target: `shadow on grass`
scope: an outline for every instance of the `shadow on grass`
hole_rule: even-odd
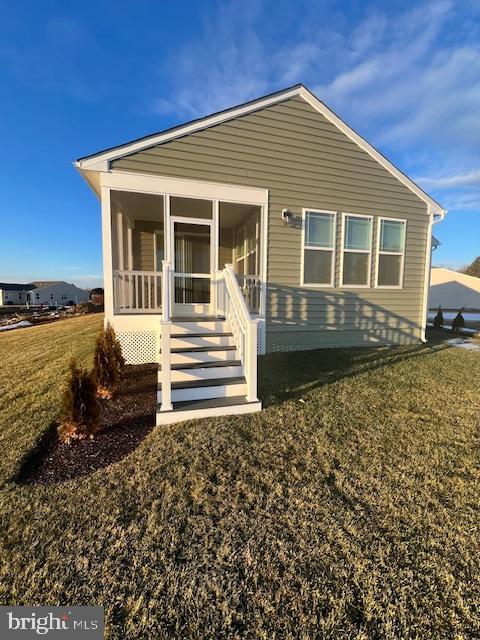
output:
[[[279,405],[286,400],[299,398],[306,393],[330,383],[354,377],[362,373],[369,372],[410,360],[420,358],[452,347],[441,340],[442,336],[431,333],[428,344],[420,344],[408,347],[386,346],[368,348],[364,347],[340,349],[325,349],[287,353],[279,353],[266,356],[259,360],[259,395],[264,407]]]

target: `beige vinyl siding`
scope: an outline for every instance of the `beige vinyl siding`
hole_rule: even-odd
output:
[[[223,269],[226,264],[232,264],[233,260],[233,230],[229,228],[220,228],[219,235],[218,268]]]
[[[164,226],[158,222],[136,220],[132,235],[133,270],[153,271],[155,266],[154,251],[154,231],[159,229]]]
[[[428,224],[427,205],[376,161],[301,98],[298,97],[129,156],[113,162],[112,168],[264,188],[269,189],[267,335],[267,350],[389,342],[409,342],[420,338]],[[280,217],[282,208],[289,208],[297,216],[302,216],[302,208],[337,210],[337,239],[335,287],[327,289],[301,287],[301,229],[284,226]],[[371,289],[340,288],[341,212],[374,215]],[[373,288],[378,216],[407,219],[404,290]]]

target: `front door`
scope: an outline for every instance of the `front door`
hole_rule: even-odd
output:
[[[212,221],[201,219],[171,216],[171,224],[173,279],[173,315],[187,315],[210,314],[211,292],[211,267],[213,263],[212,244]]]

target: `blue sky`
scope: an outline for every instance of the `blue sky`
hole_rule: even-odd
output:
[[[0,166],[1,202],[0,281],[60,278],[90,287],[101,283],[101,240],[99,204],[71,164],[76,158],[300,82],[304,83],[344,119],[450,210],[445,221],[434,229],[442,245],[435,253],[435,263],[457,268],[470,262],[480,251],[480,1],[397,2],[242,1],[108,2],[48,2],[4,2],[0,2]]]

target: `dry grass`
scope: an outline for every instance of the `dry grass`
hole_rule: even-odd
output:
[[[68,603],[105,605],[109,638],[388,638],[472,638],[480,636],[479,523],[480,440],[479,421],[480,354],[436,346],[370,350],[322,351],[264,357],[261,366],[261,394],[268,407],[260,414],[185,423],[156,429],[128,458],[89,477],[54,487],[20,487],[6,481],[0,495],[1,550],[0,601],[12,604]],[[0,366],[0,384],[8,386],[5,406],[11,418],[2,426],[2,475],[10,478],[24,452],[54,417],[59,382],[72,349],[86,361],[93,347],[98,320],[89,318],[0,337],[0,349],[7,345],[14,350]],[[49,329],[58,332],[52,356]]]

